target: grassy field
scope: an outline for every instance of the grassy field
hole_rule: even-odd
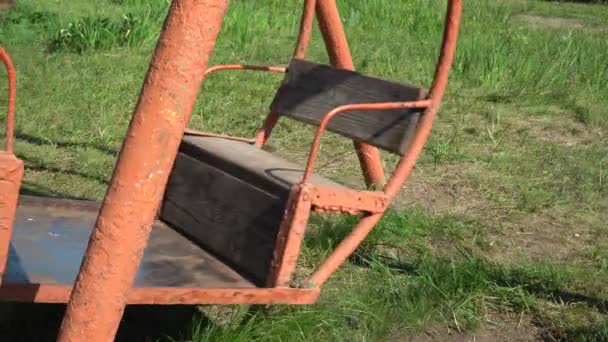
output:
[[[327,285],[319,303],[313,306],[260,308],[225,326],[198,319],[183,339],[197,341],[316,341],[539,340],[608,341],[608,109],[608,7],[604,4],[522,0],[467,0],[458,49],[447,96],[435,129],[411,179],[390,212],[356,254]],[[163,0],[46,1],[20,0],[18,10],[0,15],[0,42],[14,58],[18,72],[17,153],[27,164],[23,193],[102,199],[168,5]],[[339,0],[339,5],[357,68],[370,75],[429,86],[440,41],[445,1]],[[292,51],[299,18],[300,0],[233,0],[212,63],[287,64]],[[280,79],[275,75],[225,73],[209,78],[189,126],[231,134],[252,135],[260,124]],[[338,217],[330,220],[314,219],[306,241],[300,272],[305,275],[349,231],[351,220]],[[330,135],[325,143],[322,173],[343,183],[360,187],[361,179],[351,142]],[[306,156],[313,130],[293,122],[281,121],[269,145],[279,154],[301,163]],[[328,61],[319,33],[314,33],[309,59]],[[389,169],[396,159],[386,154],[385,162]],[[0,93],[6,93],[6,83],[0,82]],[[0,96],[0,108],[4,108],[6,99]]]

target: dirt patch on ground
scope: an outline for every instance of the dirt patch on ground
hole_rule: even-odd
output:
[[[517,120],[512,120],[513,129],[521,130],[525,130],[533,137],[541,141],[555,143],[567,146],[573,146],[583,144],[589,144],[606,138],[607,134],[606,130],[598,127],[591,127],[579,122],[571,120],[557,120],[551,117],[534,117],[532,118],[518,117]]]
[[[559,261],[575,259],[587,253],[595,244],[595,226],[576,217],[565,208],[553,208],[533,213],[523,212],[510,208],[501,207],[486,197],[481,190],[477,189],[474,177],[481,177],[465,165],[443,165],[436,169],[428,165],[419,166],[394,202],[395,208],[419,207],[434,215],[449,213],[466,216],[473,219],[479,224],[485,246],[483,253],[492,260],[501,263],[522,260],[548,260]],[[490,177],[490,173],[482,177]]]
[[[583,19],[559,17],[557,16],[547,16],[527,14],[521,14],[514,17],[515,21],[522,23],[531,28],[540,30],[545,29],[572,29],[570,30],[578,29],[590,32],[602,32],[608,30],[606,27],[594,27],[587,25]]]
[[[450,328],[444,325],[438,324],[431,325],[421,334],[411,337],[400,337],[396,336],[388,340],[393,341],[427,342],[432,341],[463,342],[474,342],[515,341],[515,342],[534,341],[539,341],[541,334],[541,329],[533,324],[530,316],[504,313],[495,313],[488,316],[487,322],[474,332],[466,333],[460,333],[457,328]]]
[[[589,225],[567,216],[555,209],[519,217],[510,221],[502,222],[498,229],[494,229],[489,237],[491,249],[490,258],[498,262],[510,262],[523,259],[560,261],[571,260],[584,253],[594,245],[594,230]]]
[[[395,206],[398,208],[413,207],[420,207],[432,214],[452,213],[459,214],[469,214],[475,216],[475,213],[487,209],[489,204],[482,194],[476,190],[468,180],[468,176],[464,175],[465,166],[455,164],[451,165],[446,165],[436,168],[430,165],[423,165],[417,166],[415,170],[395,200]]]
[[[521,22],[528,24],[531,28],[542,29],[546,28],[559,29],[580,29],[584,28],[584,21],[577,19],[552,16],[542,16],[536,15],[522,14],[515,16],[515,19]]]

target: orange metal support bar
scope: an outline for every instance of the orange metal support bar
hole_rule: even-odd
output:
[[[422,108],[427,107],[431,104],[431,100],[423,100],[419,101],[398,102],[378,103],[352,104],[340,106],[325,114],[317,129],[311,148],[306,168],[302,179],[302,183],[305,183],[312,174],[314,165],[320,146],[320,140],[322,135],[331,119],[332,119],[337,115],[351,111],[362,110],[382,110],[399,109]]]
[[[130,288],[126,294],[128,304],[166,305],[228,304],[288,304],[292,305],[313,304],[319,296],[319,289],[281,288],[226,288],[205,288],[160,287],[156,288]],[[66,303],[70,297],[72,286],[49,284],[4,284],[0,289],[0,300],[5,301],[32,303]]]
[[[311,202],[310,187],[306,185],[295,185],[291,189],[286,211],[279,229],[279,233],[275,246],[272,265],[272,269],[267,280],[268,287],[281,287],[288,286],[293,273],[295,271],[298,258],[300,254],[301,246],[308,222],[311,206]]]
[[[394,198],[410,174],[418,158],[431,131],[436,114],[446,89],[449,73],[454,57],[461,18],[462,8],[462,0],[449,0],[446,16],[446,24],[444,29],[443,42],[440,53],[438,64],[429,97],[431,104],[422,116],[412,142],[399,163],[396,170],[385,188],[385,192],[391,201]],[[313,287],[321,286],[356,249],[381,218],[383,214],[372,214],[361,219],[350,235],[346,237],[308,280],[308,286]]]
[[[317,0],[316,7],[316,13],[320,28],[329,56],[331,62],[334,66],[345,69],[354,70],[354,66],[351,54],[335,0]],[[367,144],[354,142],[364,176],[368,187],[374,186],[379,187],[385,185],[385,178],[379,153],[375,147]]]
[[[246,70],[263,71],[281,73],[286,73],[286,67],[270,66],[244,65],[245,64],[228,64],[226,65],[218,65],[211,67],[205,71],[205,76],[215,72],[226,70]]]
[[[186,124],[190,118],[202,81],[228,6],[228,0],[173,0],[152,59],[111,181],[94,228],[71,295],[58,337],[59,342],[83,342],[112,341],[116,332],[148,238],[158,205],[166,185]]]
[[[3,48],[0,48],[0,57],[7,71],[8,83],[8,104],[6,125],[5,134],[5,151],[9,153],[13,153],[14,137],[14,124],[16,93],[16,72],[12,61],[8,55]]]
[[[304,3],[303,11],[300,23],[300,28],[296,48],[294,54],[294,58],[303,59],[305,58],[310,40],[312,33],[312,25],[314,18],[316,4],[316,0],[305,0]]]
[[[255,138],[236,137],[193,130],[186,128],[185,131],[186,134],[221,138],[255,144],[259,147],[262,146],[268,137],[278,118],[274,115],[269,114],[265,120],[265,122]],[[205,71],[205,76],[207,76],[218,71],[231,70],[243,70],[262,71],[278,73],[286,73],[286,67],[270,66],[247,65],[239,64],[229,64],[227,65],[218,65],[211,67]]]
[[[0,58],[7,70],[8,82],[8,102],[6,126],[5,139],[5,151],[0,151],[0,284],[1,286],[8,259],[10,243],[17,204],[18,203],[19,191],[24,171],[24,163],[13,154],[14,136],[14,125],[16,90],[16,74],[14,66],[9,56],[4,49],[0,48]]]
[[[278,120],[278,115],[273,113],[269,113],[266,118],[261,129],[259,130],[254,139],[226,136],[186,129],[186,133],[203,136],[211,136],[240,141],[254,144],[260,148],[264,145],[276,123]],[[209,68],[205,73],[205,75],[225,70],[245,70],[262,71],[278,73],[286,73],[286,67],[270,66],[244,65],[242,64],[233,64],[231,65],[219,65]]]

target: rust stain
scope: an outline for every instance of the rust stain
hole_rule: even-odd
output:
[[[228,0],[182,0],[173,1],[146,76],[109,188],[105,197],[73,290],[57,340],[64,342],[79,341],[109,341],[113,339],[119,323],[145,247],[161,196],[165,187],[186,123],[189,119],[193,108],[228,5]]]
[[[301,305],[314,304],[319,296],[319,289],[307,289],[280,287],[276,288],[258,288],[246,289],[210,288],[162,287],[130,288],[126,294],[126,301],[130,304],[171,305],[234,304],[280,304]],[[61,285],[39,284],[20,285],[14,284],[5,284],[0,289],[0,300],[7,301],[31,303],[67,303],[73,290],[71,286]]]
[[[11,59],[4,49],[0,47],[0,58],[7,70],[8,80],[8,102],[5,137],[5,151],[0,153],[0,284],[1,286],[8,259],[12,232],[18,201],[20,188],[24,172],[24,163],[13,154],[14,136],[14,125],[16,94],[16,72]]]
[[[387,198],[392,201],[409,176],[431,132],[434,120],[447,86],[449,72],[453,63],[462,12],[462,0],[449,0],[445,20],[445,24],[440,54],[432,85],[427,100],[411,102],[406,105],[426,107],[419,123],[412,141],[401,157],[396,169],[384,189]],[[375,213],[363,217],[348,236],[344,239],[306,282],[309,287],[320,287],[354,251],[382,217],[382,213]],[[308,168],[312,169],[314,159],[310,158]],[[327,0],[328,3],[334,0]],[[325,2],[320,0],[320,4]]]
[[[354,66],[351,53],[340,17],[337,5],[335,0],[316,0],[316,13],[319,26],[329,57],[330,61],[334,66],[345,69],[354,70]],[[364,143],[354,142],[355,147],[360,163],[367,186],[371,187],[379,188],[385,185],[385,176],[378,150],[373,146]]]

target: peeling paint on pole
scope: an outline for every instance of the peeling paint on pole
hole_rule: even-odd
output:
[[[57,340],[64,342],[99,341],[112,341],[115,335],[149,235],[151,227],[183,134],[184,129],[190,117],[228,5],[228,0],[174,0],[171,7],[156,48],[115,169],[76,281]]]

